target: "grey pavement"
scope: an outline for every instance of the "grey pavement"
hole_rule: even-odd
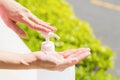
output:
[[[120,76],[120,35],[119,37],[120,33],[120,11],[116,11],[111,9],[105,8],[101,6],[95,5],[90,2],[90,0],[66,0],[73,6],[73,10],[74,10],[77,17],[88,22],[91,26],[92,27],[95,34],[97,38],[101,40],[102,44],[105,45],[109,46],[115,53],[116,57],[115,55],[115,65],[114,70],[111,70],[112,74],[116,76]],[[120,0],[102,0],[113,4],[119,5],[120,7]]]

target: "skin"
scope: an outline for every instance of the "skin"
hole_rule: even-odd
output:
[[[87,57],[90,53],[90,49],[88,48],[79,48],[81,49],[76,49],[68,50],[61,52],[54,53],[46,54],[40,51],[41,52],[33,52],[29,54],[23,54],[15,53],[4,51],[0,51],[0,69],[45,69],[55,71],[62,71],[69,67],[74,65],[76,64]],[[13,0],[0,0],[0,15],[9,28],[10,28],[14,31],[19,35],[24,38],[26,37],[26,35],[24,31],[19,27],[15,24],[18,22],[22,23],[26,25],[30,28],[31,28],[37,31],[44,32],[53,32],[57,29],[49,25],[49,23],[47,23],[39,19],[35,16],[27,9],[18,3]]]
[[[56,28],[53,27],[48,24],[50,23],[47,23],[39,19],[30,12],[32,11],[30,11],[18,3],[13,0],[0,0],[0,14],[5,23],[7,24],[9,28],[10,28],[14,31],[19,35],[24,38],[26,37],[26,35],[24,31],[15,24],[18,22],[22,23],[24,24],[28,26],[28,27],[41,32],[48,32],[52,31],[52,32],[56,31]]]
[[[42,52],[34,52],[31,54],[22,54],[14,53],[3,51],[0,52],[0,69],[45,69],[55,71],[62,71],[69,67],[70,67],[76,64],[90,55],[90,49],[88,48],[79,48],[81,49],[76,49],[68,50],[61,52],[56,53],[46,54]]]

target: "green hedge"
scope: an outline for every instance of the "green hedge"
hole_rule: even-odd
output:
[[[114,80],[114,79],[110,73],[109,75],[106,71],[113,66],[112,57],[113,59],[113,54],[112,50],[108,47],[106,46],[102,46],[100,42],[95,36],[93,33],[89,24],[83,21],[78,19],[74,14],[69,4],[64,0],[16,0],[20,3],[32,11],[36,16],[45,21],[51,23],[51,25],[56,27],[58,29],[56,33],[61,37],[61,40],[57,41],[53,39],[50,39],[55,42],[57,52],[58,51],[62,51],[67,49],[83,47],[87,47],[91,48],[91,56],[90,56],[86,59],[82,61],[76,65],[76,80]],[[39,51],[41,42],[44,40],[38,32],[31,30],[24,26],[26,25],[19,24],[27,33],[28,34],[26,39],[23,39],[24,41],[32,51]]]

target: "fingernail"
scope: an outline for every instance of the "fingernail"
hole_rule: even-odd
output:
[[[26,36],[26,34],[21,34],[21,35],[24,39]]]
[[[85,48],[89,51],[90,51],[90,48]]]

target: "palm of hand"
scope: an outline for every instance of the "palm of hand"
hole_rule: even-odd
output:
[[[36,52],[34,53],[37,58],[38,63],[35,63],[39,66],[42,66],[40,67],[44,69],[53,70],[62,71],[69,67],[74,65],[88,56],[90,52],[88,51],[91,51],[87,48],[79,48],[81,49],[68,50],[61,52],[54,53],[48,54],[46,54],[42,52]]]

